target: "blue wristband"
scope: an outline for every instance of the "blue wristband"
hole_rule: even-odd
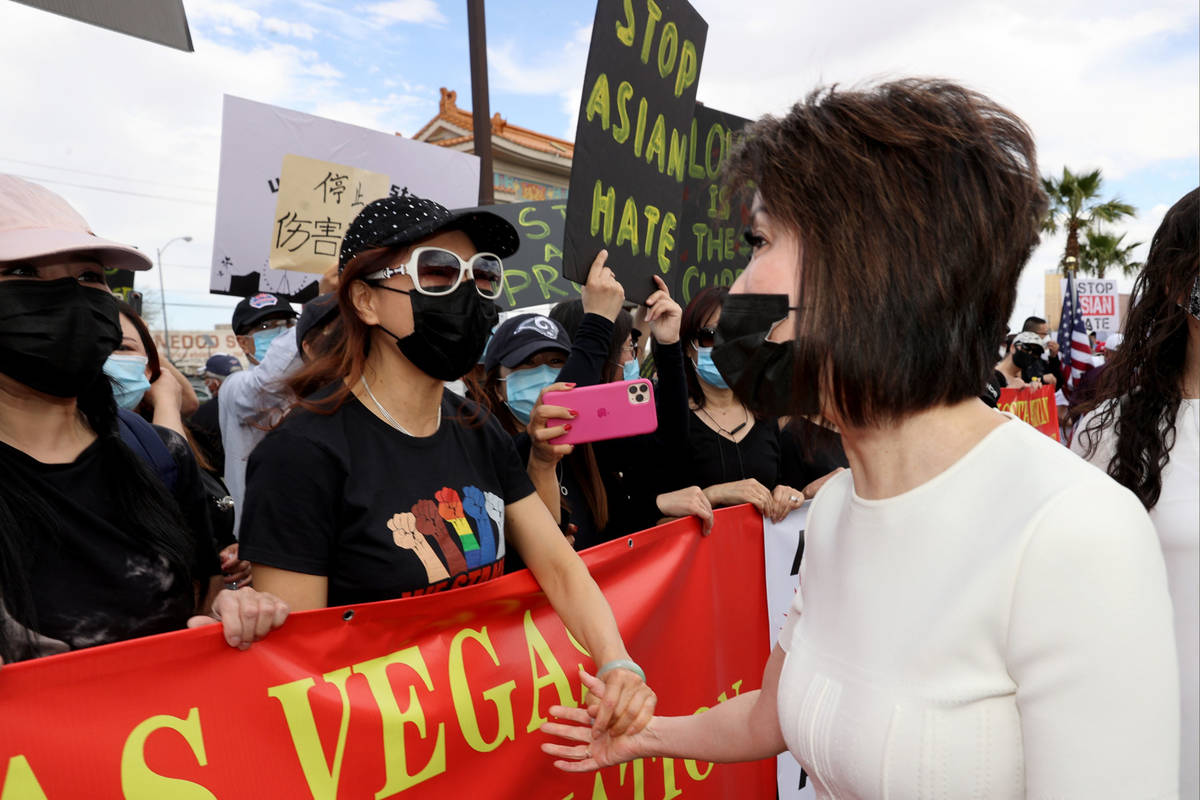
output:
[[[638,675],[644,683],[646,681],[645,674],[641,667],[630,659],[617,659],[606,663],[599,668],[596,673],[596,678],[602,678],[607,673],[616,669],[624,669]]]

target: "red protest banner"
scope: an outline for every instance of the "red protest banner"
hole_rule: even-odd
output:
[[[1025,388],[1020,390],[1007,388],[1002,389],[997,405],[998,410],[1010,412],[1056,441],[1060,441],[1059,428],[1054,388],[1050,386],[1042,386],[1036,389]]]
[[[773,793],[774,759],[738,766],[650,758],[582,777],[558,772],[538,747],[547,737],[537,732],[550,705],[579,700],[578,665],[595,665],[571,639],[527,572],[437,595],[296,614],[266,640],[243,652],[225,646],[215,625],[0,667],[0,798],[99,798],[205,800],[212,798],[335,798],[447,797],[572,799],[764,797]],[[714,533],[702,539],[695,519],[683,520],[594,548],[583,556],[612,605],[628,648],[644,668],[664,714],[690,714],[757,687],[768,652],[761,519],[750,506],[718,511]]]

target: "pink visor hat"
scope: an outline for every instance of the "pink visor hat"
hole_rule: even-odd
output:
[[[96,237],[80,214],[58,195],[38,185],[10,175],[0,175],[0,263],[26,260],[49,256],[85,255],[94,258],[107,268],[122,268],[134,270],[147,270],[153,265],[150,259],[135,248]]]

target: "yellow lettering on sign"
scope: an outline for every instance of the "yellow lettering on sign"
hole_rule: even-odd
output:
[[[684,90],[689,87],[695,82],[698,72],[698,60],[697,53],[694,43],[685,38],[682,45],[679,70],[676,75],[675,90],[675,97],[681,97]]]
[[[667,145],[665,120],[663,115],[659,114],[656,119],[646,146],[645,157],[646,163],[649,164],[656,159],[659,173],[665,172],[665,153]]]
[[[661,761],[663,768],[664,791],[662,800],[670,800],[681,795],[682,791],[677,788],[675,781],[674,758],[662,758]]]
[[[539,729],[547,721],[540,711],[540,700],[543,688],[554,685],[557,695],[557,704],[567,706],[576,706],[567,677],[553,652],[532,619],[532,613],[527,610],[524,616],[524,629],[533,681],[533,701],[530,721],[527,727],[527,732],[531,733]],[[546,668],[545,674],[539,673],[538,661]]]
[[[678,183],[683,183],[686,161],[686,152],[688,145],[687,135],[680,137],[678,129],[672,128],[670,140],[669,154],[667,162],[667,172],[675,177]]]
[[[677,25],[672,21],[668,21],[664,26],[659,42],[657,64],[660,77],[666,78],[674,68],[678,52],[679,39]]]
[[[24,755],[18,755],[10,758],[5,774],[3,784],[0,784],[0,800],[47,800],[46,796]]]
[[[570,293],[557,285],[560,276],[558,270],[552,266],[545,264],[538,264],[530,267],[544,300],[550,300],[552,295],[569,297]]]
[[[497,708],[498,728],[496,736],[492,741],[483,740],[466,675],[462,650],[465,641],[471,640],[479,643],[495,665],[499,667],[499,662],[485,627],[479,631],[468,628],[459,631],[451,641],[449,653],[449,672],[452,697],[461,730],[468,745],[477,752],[485,753],[494,750],[505,740],[515,740],[515,729],[511,696],[516,686],[516,680],[511,680],[485,690],[482,694],[484,700],[492,703]]]
[[[633,800],[644,800],[645,796],[645,767],[643,759],[636,759],[632,762],[632,776]],[[626,774],[629,763],[622,763],[619,768],[619,782],[621,786],[625,785]]]
[[[308,695],[315,682],[312,676],[269,688],[267,694],[279,702],[282,708],[295,751],[310,791],[314,800],[336,800],[351,710],[346,684],[352,670],[349,666],[324,674],[323,680],[337,689],[342,706],[332,765],[327,764]]]
[[[597,236],[603,227],[602,239],[606,245],[611,241],[614,224],[616,197],[614,188],[610,187],[605,191],[602,186],[601,180],[597,179],[594,186],[590,223],[590,236]]]
[[[638,215],[636,205],[632,198],[626,198],[622,211],[621,218],[616,237],[616,245],[620,246],[629,241],[631,253],[636,256],[639,252],[638,237]]]
[[[654,205],[646,205],[642,210],[647,222],[647,226],[645,240],[645,248],[646,252],[650,252],[653,248],[654,235],[656,228],[661,216],[661,212]]]
[[[146,765],[144,750],[147,739],[154,732],[161,729],[173,730],[181,735],[195,756],[200,766],[206,766],[207,762],[199,717],[199,709],[193,706],[184,720],[167,714],[153,716],[140,723],[132,730],[123,747],[121,759],[121,783],[124,800],[157,800],[168,797],[178,800],[216,800],[215,796],[204,787],[193,782],[163,776],[154,772]]]
[[[627,46],[632,46],[635,38],[635,24],[632,0],[624,0],[624,6],[625,22],[624,26],[619,20],[616,24],[616,36],[621,43]]]
[[[676,215],[672,212],[667,212],[663,220],[657,248],[657,260],[662,274],[668,273],[671,263],[669,252],[673,250],[675,242],[674,235],[677,224]]]
[[[405,746],[404,725],[414,725],[422,739],[426,738],[426,720],[415,685],[409,685],[409,701],[405,710],[401,711],[387,675],[388,668],[394,665],[403,665],[415,672],[428,691],[434,690],[428,669],[418,647],[414,646],[354,665],[352,671],[365,676],[381,715],[386,771],[385,786],[374,794],[377,800],[394,795],[446,771],[445,748],[445,724],[438,723],[433,751],[426,765],[414,773],[409,773]]]
[[[648,64],[652,45],[652,41],[656,24],[662,17],[662,12],[660,7],[652,0],[647,0],[647,7],[648,17],[640,56],[642,63]]]
[[[597,77],[592,89],[586,108],[586,118],[590,123],[598,112],[601,118],[601,126],[602,130],[608,130],[610,118],[609,89],[607,75],[601,72]]]
[[[537,240],[545,238],[549,236],[551,232],[550,226],[544,221],[530,218],[535,210],[532,206],[527,206],[522,208],[518,214],[518,223],[524,228],[536,228],[538,233],[528,232],[523,235],[528,239]]]
[[[644,140],[646,120],[646,116],[648,109],[648,102],[644,96],[639,101],[637,122],[636,126],[633,149],[635,157],[640,157],[642,150]]]
[[[726,139],[723,127],[718,123],[714,123],[707,132],[705,143],[705,162],[706,174],[709,179],[714,179],[717,175],[725,156]],[[714,163],[714,150],[716,152]],[[714,146],[714,141],[719,147]]]
[[[630,119],[627,104],[634,94],[633,87],[629,81],[623,80],[618,85],[616,92],[616,101],[619,123],[612,130],[613,139],[619,144],[623,144],[628,140],[630,133]]]
[[[504,271],[505,292],[509,305],[515,305],[515,297],[517,294],[530,286],[532,281],[528,273],[523,270],[512,268],[505,266]]]

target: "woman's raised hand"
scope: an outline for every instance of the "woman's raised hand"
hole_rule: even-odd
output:
[[[581,289],[582,304],[585,312],[597,314],[615,322],[623,306],[625,298],[624,288],[616,278],[611,268],[606,266],[608,251],[603,249],[597,255],[592,264],[586,282]]]
[[[647,308],[646,319],[650,326],[651,336],[660,344],[673,344],[679,341],[682,311],[678,302],[671,298],[668,287],[660,276],[654,274],[653,278],[658,288],[644,303]]]

